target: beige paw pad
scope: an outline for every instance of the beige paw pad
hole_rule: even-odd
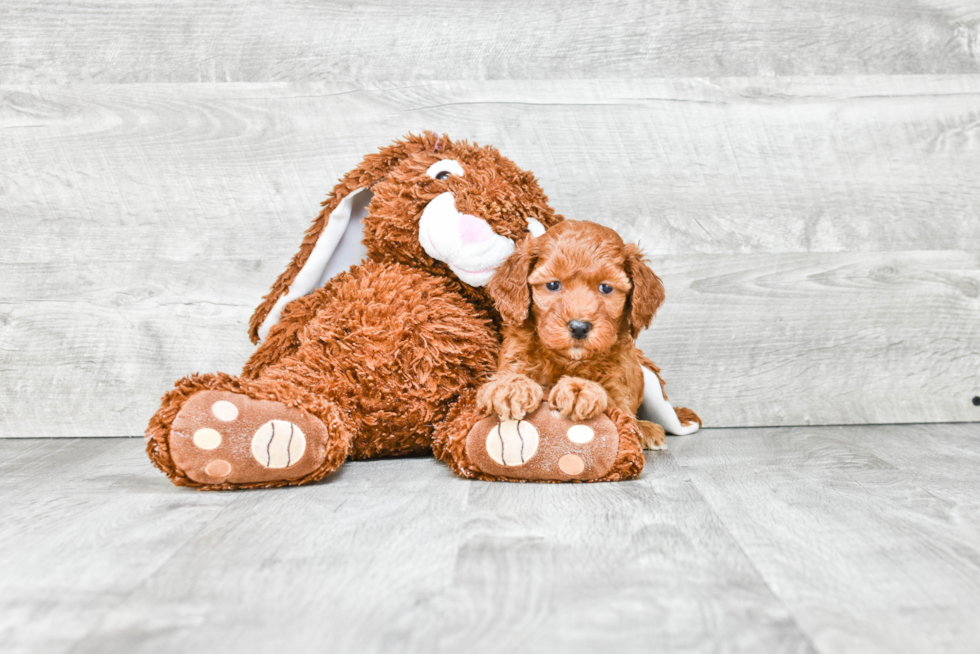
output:
[[[193,436],[193,444],[197,447],[204,450],[212,450],[217,448],[221,443],[222,439],[219,432],[210,428],[197,429]]]
[[[231,402],[222,400],[214,403],[211,408],[212,414],[221,421],[228,422],[234,421],[239,416],[239,409]]]
[[[488,454],[497,464],[510,467],[523,465],[529,461],[537,451],[539,442],[539,434],[536,428],[530,423],[524,420],[513,420],[499,423],[490,430],[486,440],[486,449]]]
[[[587,425],[581,424],[577,424],[571,427],[570,427],[566,435],[570,441],[580,444],[584,444],[592,441],[595,437],[595,431]]]
[[[225,478],[232,472],[232,466],[225,460],[218,459],[210,462],[205,468],[206,474],[218,478]]]
[[[302,430],[296,425],[290,422],[282,420],[272,420],[261,426],[254,434],[251,444],[251,452],[255,460],[264,467],[278,469],[285,468],[298,462],[306,451],[306,439]]]
[[[559,469],[564,473],[570,476],[580,475],[585,470],[585,463],[581,457],[575,454],[566,454],[559,459],[558,464]]]

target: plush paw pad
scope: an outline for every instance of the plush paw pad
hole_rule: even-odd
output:
[[[507,466],[520,466],[528,461],[536,454],[539,442],[539,433],[532,423],[526,420],[502,421],[491,429],[486,440],[486,448],[489,455],[498,465]]]
[[[190,479],[205,484],[241,484],[296,479],[316,470],[325,460],[328,431],[321,421],[307,412],[272,401],[254,399],[227,391],[204,391],[195,395],[187,401],[178,414],[171,430],[170,447],[171,457]]]
[[[543,403],[523,420],[501,421],[495,416],[484,419],[472,428],[467,438],[466,455],[483,473],[503,478],[533,481],[584,481],[598,479],[607,474],[614,464],[619,449],[619,437],[615,425],[603,414],[594,419],[578,423],[569,421],[552,412],[547,402]]]
[[[292,463],[300,461],[305,451],[306,443],[305,435],[299,427],[293,423],[283,420],[273,420],[266,423],[254,433],[251,444],[251,452],[256,461],[265,468],[279,469],[289,467]]]

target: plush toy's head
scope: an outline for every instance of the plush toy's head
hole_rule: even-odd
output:
[[[522,170],[495,149],[441,138],[414,152],[401,161],[376,185],[369,215],[365,218],[364,243],[371,259],[390,260],[425,269],[436,274],[451,274],[470,286],[483,288],[497,268],[514,250],[515,244],[529,235],[539,235],[558,220],[532,173]]]
[[[480,295],[499,265],[513,253],[517,243],[532,235],[537,236],[563,219],[555,214],[533,174],[519,168],[492,147],[476,145],[427,132],[397,142],[365,158],[361,165],[346,174],[329,197],[289,268],[280,277],[251,320],[251,336],[257,343],[278,320],[282,307],[293,299],[306,295],[363,258],[401,263],[460,281],[468,291]]]

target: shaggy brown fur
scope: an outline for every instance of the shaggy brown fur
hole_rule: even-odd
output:
[[[418,241],[418,223],[424,207],[439,194],[452,191],[458,211],[484,218],[496,233],[516,240],[525,238],[530,217],[550,228],[561,222],[532,174],[520,169],[493,149],[427,133],[400,141],[367,158],[340,181],[306,235],[300,250],[251,318],[250,335],[257,343],[259,327],[278,298],[287,292],[341,199],[358,188],[370,187],[374,194],[364,221],[368,261],[330,280],[324,287],[285,306],[281,318],[236,378],[228,375],[195,375],[178,381],[176,389],[167,394],[147,430],[147,451],[152,461],[177,484],[209,488],[251,487],[306,483],[335,470],[345,459],[404,455],[432,450],[462,476],[477,476],[458,446],[481,415],[472,403],[475,389],[494,372],[500,340],[499,317],[486,290],[462,283],[445,264],[428,257]],[[207,484],[189,479],[170,458],[171,425],[183,404],[196,392],[213,389],[226,390],[301,408],[322,421],[332,436],[326,462],[313,474],[298,480],[250,484]],[[437,180],[425,174],[429,166],[442,159],[456,159],[466,174]]]
[[[519,419],[538,405],[547,390],[549,404],[563,416],[578,421],[590,419],[612,408],[634,417],[643,399],[643,366],[660,373],[635,345],[634,339],[651,321],[664,299],[664,285],[646,264],[635,244],[625,244],[615,231],[592,222],[564,221],[537,238],[524,241],[497,272],[488,287],[504,320],[504,339],[497,375],[478,391],[477,402],[486,415],[497,413],[502,419]],[[644,447],[661,447],[665,442],[663,428],[650,422],[638,421]],[[589,332],[576,338],[572,333],[575,322],[589,324]],[[676,411],[683,421],[699,420],[689,409]]]

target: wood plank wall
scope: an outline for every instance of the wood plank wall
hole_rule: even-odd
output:
[[[710,426],[980,421],[980,296],[980,4],[949,0],[828,3],[804,0],[681,2],[185,2],[1,2],[0,22],[0,437],[138,435],[172,381],[194,371],[237,371],[253,348],[244,335],[249,314],[293,253],[324,195],[361,157],[407,132],[431,129],[494,146],[539,176],[555,207],[569,218],[597,220],[642,244],[667,286],[668,301],[640,344],[663,368],[672,400],[696,408]]]

